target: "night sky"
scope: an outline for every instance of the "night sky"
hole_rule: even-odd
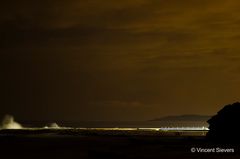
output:
[[[11,114],[20,120],[30,121],[37,120],[91,121],[100,120],[116,121],[123,120],[146,120],[168,115],[193,114],[213,115],[223,106],[238,101],[240,96],[240,2],[236,0],[122,0],[118,1],[106,0],[44,0],[40,1],[24,0],[1,1],[0,9],[0,115]]]

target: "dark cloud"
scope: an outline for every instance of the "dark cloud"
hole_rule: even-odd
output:
[[[185,0],[181,1],[177,0],[168,1],[162,0],[138,0],[104,1],[100,0],[78,1],[74,0],[66,1],[43,1],[39,2],[27,0],[19,1],[3,1],[0,7],[0,69],[3,78],[0,79],[2,91],[1,96],[2,114],[8,113],[15,114],[23,119],[35,120],[45,118],[84,120],[140,120],[157,117],[162,115],[194,113],[201,114],[213,114],[222,105],[239,99],[238,95],[239,67],[239,38],[240,34],[239,27],[239,7],[240,3],[236,0],[219,0],[207,1]],[[123,113],[123,119],[120,119],[119,113]]]

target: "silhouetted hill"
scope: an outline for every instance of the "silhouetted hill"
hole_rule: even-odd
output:
[[[238,102],[236,103],[230,104],[223,107],[217,114],[207,121],[209,124],[209,131],[207,134],[207,138],[213,141],[219,142],[232,143],[240,143],[240,138],[239,133],[240,135],[240,130],[238,127],[238,126],[240,119],[240,103]]]
[[[211,117],[212,116],[202,115],[196,115],[192,114],[194,115],[190,114],[192,115],[186,115],[172,116],[168,116],[164,117],[151,120],[152,121],[206,121],[210,119]]]

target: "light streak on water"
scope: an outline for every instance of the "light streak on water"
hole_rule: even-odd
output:
[[[78,130],[91,130],[114,131],[206,131],[210,130],[206,127],[168,127],[152,128],[79,128],[65,127],[53,128],[49,127],[45,127],[41,128],[18,128],[21,130],[47,130],[45,129],[54,130],[69,130],[73,129]],[[2,130],[5,128],[1,128],[0,130]]]

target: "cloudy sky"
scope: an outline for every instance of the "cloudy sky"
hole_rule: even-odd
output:
[[[0,115],[10,113],[22,120],[71,120],[75,121],[86,120],[145,120],[167,115],[190,114],[215,114],[222,106],[240,100],[239,90],[240,86],[240,2],[236,0],[129,0],[114,1],[108,0],[53,0],[49,1],[11,0],[0,3],[0,71],[1,75],[0,82]]]

